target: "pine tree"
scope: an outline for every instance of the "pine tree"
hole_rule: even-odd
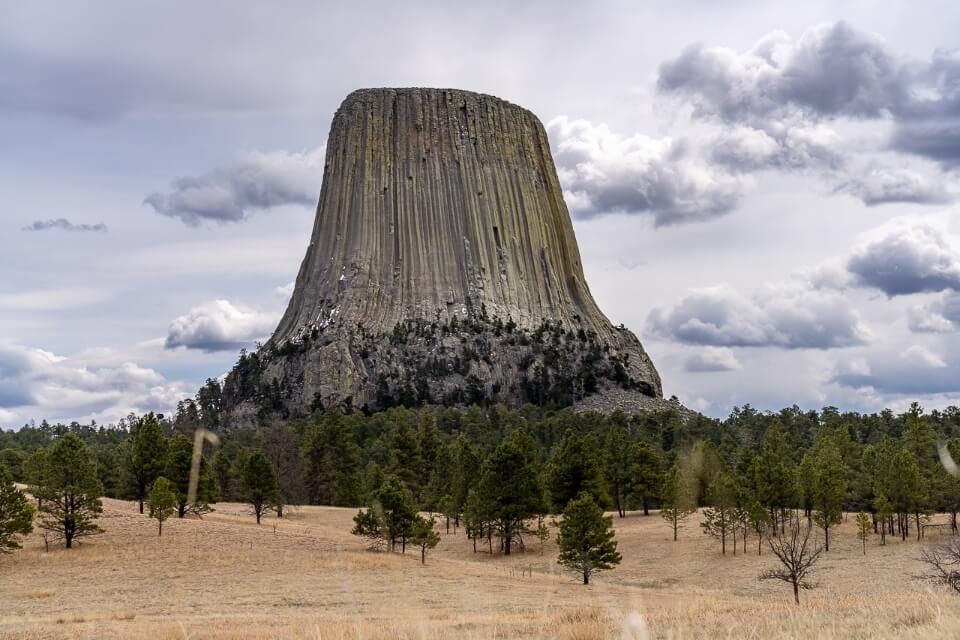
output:
[[[880,527],[881,545],[885,545],[888,523],[892,515],[892,508],[888,499],[882,493],[874,499],[873,507],[877,518],[880,523]]]
[[[307,489],[311,503],[336,506],[346,506],[358,504],[362,501],[360,484],[357,472],[360,464],[359,450],[354,440],[354,434],[347,424],[346,417],[336,411],[324,412],[317,423],[308,428],[304,439],[303,454]]]
[[[661,494],[662,498],[660,508],[661,517],[670,524],[675,542],[678,538],[678,529],[681,522],[696,510],[696,500],[693,494],[694,489],[692,479],[682,472],[679,466],[675,465],[665,474]]]
[[[632,455],[632,476],[631,493],[641,501],[644,515],[649,515],[649,502],[651,498],[657,498],[663,479],[663,464],[659,453],[650,445],[644,442],[639,442],[633,446]]]
[[[588,585],[591,576],[599,571],[611,569],[621,562],[622,556],[618,551],[612,524],[612,517],[604,515],[602,510],[596,503],[591,495],[585,493],[574,500],[569,502],[563,513],[559,526],[558,543],[559,550],[558,563],[562,566],[581,575],[584,585]]]
[[[34,511],[25,494],[15,486],[11,477],[4,467],[0,465],[0,553],[8,553],[20,547],[17,537],[27,535],[33,531],[32,523]]]
[[[606,435],[604,446],[606,455],[605,475],[610,494],[619,517],[625,517],[626,505],[633,479],[633,458],[628,435],[624,426],[618,422],[612,424]]]
[[[103,532],[95,522],[102,511],[101,499],[102,491],[93,455],[87,446],[74,433],[67,433],[52,444],[47,452],[42,482],[38,489],[38,498],[43,500],[40,510],[40,527],[64,540],[66,549],[70,549],[75,539]]]
[[[829,539],[830,528],[841,521],[843,500],[846,496],[847,484],[845,477],[846,471],[838,449],[830,439],[825,439],[818,443],[815,453],[813,466],[814,476],[814,506],[816,510],[814,518],[816,524],[822,528],[824,533],[824,551],[829,552]]]
[[[381,550],[385,543],[385,536],[383,518],[377,509],[370,508],[366,510],[361,510],[353,517],[354,526],[351,532],[354,535],[367,538],[369,542],[369,550]]]
[[[133,444],[129,461],[131,475],[134,482],[135,497],[138,501],[140,513],[144,513],[144,502],[155,479],[164,473],[167,461],[167,443],[160,420],[155,414],[150,413],[137,421],[136,429],[133,435]]]
[[[857,514],[856,522],[857,528],[857,537],[861,540],[863,549],[863,554],[866,555],[866,542],[870,536],[872,528],[872,524],[870,518],[867,513],[862,511]]]
[[[243,469],[243,482],[246,495],[245,500],[249,504],[258,524],[260,524],[262,515],[269,509],[274,507],[280,499],[277,481],[270,463],[262,453],[256,452],[248,458]]]
[[[24,463],[23,467],[24,479],[27,484],[28,490],[37,500],[38,506],[42,506],[42,498],[38,489],[42,486],[46,467],[46,462],[47,450],[42,448],[34,451],[28,456]]]
[[[581,492],[588,492],[599,504],[609,504],[609,500],[604,473],[603,457],[594,437],[590,435],[583,436],[571,429],[564,432],[559,446],[551,459],[549,470],[549,486],[554,508],[561,511],[569,501],[576,498]]]
[[[707,491],[707,501],[710,507],[704,510],[704,519],[701,525],[705,533],[721,541],[722,555],[726,553],[726,538],[733,533],[733,512],[736,506],[736,486],[733,478],[725,470],[716,474]]]
[[[382,526],[390,551],[394,551],[398,540],[401,542],[401,551],[405,553],[406,543],[410,536],[413,523],[418,514],[412,493],[401,481],[394,477],[388,477],[375,496],[373,510],[379,514],[382,519]]]
[[[504,555],[510,555],[514,538],[523,530],[524,522],[543,510],[543,493],[539,483],[538,474],[529,455],[524,449],[522,432],[516,431],[499,445],[484,464],[482,472],[478,499],[483,508],[483,520],[490,526],[495,526],[500,536]]]
[[[148,502],[149,516],[158,521],[158,536],[162,536],[162,530],[163,522],[177,511],[178,495],[173,489],[171,484],[165,477],[161,476],[155,480],[151,490]]]
[[[775,420],[764,436],[763,448],[753,463],[753,484],[758,502],[768,509],[775,527],[778,523],[778,519],[784,510],[795,503],[796,469],[791,459],[785,433],[779,420]],[[784,523],[779,522],[781,529]]]
[[[168,489],[172,491],[175,497],[176,514],[178,518],[184,518],[188,509],[188,492],[194,446],[192,440],[184,435],[177,434],[168,442],[167,453],[167,462],[163,474]]]
[[[434,520],[417,515],[413,521],[410,531],[410,542],[421,549],[421,563],[425,564],[427,550],[435,548],[440,543],[440,535],[436,532]]]

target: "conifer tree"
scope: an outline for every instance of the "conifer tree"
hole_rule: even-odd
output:
[[[559,446],[551,460],[549,471],[549,486],[552,501],[555,509],[562,510],[569,501],[575,498],[582,492],[588,492],[599,504],[608,504],[609,500],[604,473],[603,457],[594,437],[590,435],[583,436],[571,429],[564,432]]]
[[[440,541],[440,535],[436,532],[434,520],[417,515],[413,521],[410,530],[410,539],[412,544],[420,548],[421,554],[421,563],[425,564],[426,555],[428,550],[436,547]]]
[[[243,480],[246,496],[245,498],[256,518],[256,523],[260,524],[262,516],[267,510],[274,507],[280,499],[277,481],[271,465],[264,455],[258,451],[249,456],[243,469]]]
[[[558,542],[559,551],[558,564],[582,576],[583,584],[588,585],[591,576],[599,571],[611,569],[621,562],[622,556],[617,550],[617,544],[612,526],[612,517],[604,515],[602,510],[596,503],[591,495],[585,493],[567,504],[559,525]]]
[[[872,528],[872,524],[870,518],[867,513],[860,511],[857,515],[856,521],[857,531],[857,537],[862,541],[863,554],[866,555],[866,542],[870,536]]]
[[[696,510],[696,499],[693,493],[693,481],[675,464],[665,475],[661,492],[661,498],[660,512],[662,518],[670,524],[675,542],[678,538],[678,529],[681,522]]]
[[[194,445],[192,440],[184,435],[178,434],[168,441],[167,462],[163,476],[168,490],[172,491],[175,497],[175,503],[177,518],[184,518],[189,507],[188,500],[188,493]]]
[[[164,473],[167,462],[167,443],[160,420],[155,414],[149,413],[138,420],[134,434],[129,463],[131,476],[134,482],[135,497],[138,501],[140,514],[144,513],[144,503],[155,479]]]
[[[892,515],[892,508],[888,499],[883,494],[876,496],[873,505],[877,518],[880,523],[880,527],[881,545],[885,545],[887,529],[889,521]]]
[[[385,543],[385,538],[383,518],[378,509],[370,508],[365,510],[361,510],[353,517],[354,526],[351,532],[354,535],[367,538],[369,542],[369,550],[381,550]]]
[[[644,442],[639,442],[632,448],[632,462],[631,473],[632,477],[631,492],[635,497],[640,499],[644,515],[649,515],[649,500],[658,496],[663,480],[663,464],[659,453],[650,445]]]
[[[736,487],[734,479],[725,470],[716,474],[707,491],[707,501],[710,507],[704,510],[704,519],[701,525],[705,533],[721,541],[722,554],[726,554],[726,545],[727,537],[733,533],[733,512],[736,506]]]
[[[847,485],[845,477],[846,471],[838,449],[830,439],[826,438],[817,444],[813,465],[814,479],[813,483],[814,491],[814,506],[816,510],[814,520],[824,533],[824,551],[829,552],[830,528],[841,521],[843,500],[846,495]]]
[[[32,523],[34,511],[25,494],[15,486],[11,477],[4,467],[0,465],[0,553],[8,553],[20,547],[17,536],[25,536],[32,532],[33,528]]]
[[[176,512],[178,499],[177,493],[173,489],[171,484],[165,477],[161,476],[155,480],[151,490],[148,502],[149,516],[158,521],[158,536],[162,536],[162,530],[163,522]]]
[[[495,449],[483,466],[479,492],[479,504],[483,505],[483,520],[496,528],[500,536],[504,555],[510,555],[514,539],[522,531],[525,521],[542,512],[543,499],[537,471],[523,443],[524,435],[519,431],[515,431]]]
[[[38,498],[42,499],[39,527],[64,540],[66,549],[70,549],[75,539],[103,532],[96,522],[102,510],[101,499],[102,491],[93,455],[87,446],[74,433],[67,433],[52,444],[47,452],[41,485],[38,488]]]
[[[413,523],[417,516],[417,511],[413,496],[409,489],[398,479],[394,477],[388,477],[375,496],[373,510],[379,514],[382,519],[382,526],[390,551],[394,551],[398,540],[401,544],[401,551],[405,553],[406,543],[410,536]]]
[[[36,499],[38,503],[38,507],[42,505],[42,498],[39,491],[40,486],[43,484],[43,479],[46,467],[46,460],[47,450],[42,448],[34,451],[28,456],[24,463],[23,467],[24,479],[27,484],[28,490]]]
[[[605,472],[608,489],[619,517],[624,517],[631,487],[634,481],[633,472],[633,458],[628,435],[626,430],[622,424],[615,422],[608,430],[604,445],[606,456]]]

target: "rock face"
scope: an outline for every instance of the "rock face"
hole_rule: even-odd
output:
[[[388,405],[487,400],[569,404],[613,386],[654,398],[663,396],[658,372],[635,336],[623,327],[614,327],[595,304],[584,279],[580,256],[543,125],[530,111],[491,96],[455,89],[362,89],[349,95],[335,114],[328,139],[322,188],[313,232],[288,308],[272,338],[258,353],[243,357],[224,385],[227,404],[255,401],[261,408],[299,414],[321,405],[343,404],[381,408]]]

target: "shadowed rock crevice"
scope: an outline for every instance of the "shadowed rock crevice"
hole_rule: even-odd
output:
[[[585,282],[578,248],[543,126],[530,111],[491,96],[449,89],[366,89],[350,94],[335,114],[328,139],[323,183],[312,237],[289,306],[272,338],[256,356],[255,378],[240,383],[236,369],[226,383],[235,405],[268,388],[288,413],[300,414],[319,404],[379,408],[403,395],[407,381],[428,388],[431,402],[461,403],[469,375],[474,392],[478,383],[490,398],[512,404],[532,401],[526,390],[533,368],[553,381],[546,386],[570,383],[570,401],[602,389],[612,385],[653,399],[663,396],[658,373],[634,334],[611,324],[596,305]],[[465,345],[486,354],[469,368],[449,367]],[[519,343],[546,327],[557,341],[534,348]],[[514,345],[502,339],[509,323]]]

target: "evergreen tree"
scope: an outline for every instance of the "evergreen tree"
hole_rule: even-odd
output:
[[[318,422],[309,428],[304,439],[303,456],[306,467],[307,489],[311,503],[338,506],[348,506],[360,503],[362,499],[359,477],[357,472],[359,468],[359,451],[346,418],[338,412],[325,412]]]
[[[555,509],[562,510],[569,501],[575,498],[582,492],[587,492],[600,504],[604,505],[609,503],[604,474],[603,458],[593,435],[582,436],[569,428],[563,435],[560,444],[551,461],[549,474],[550,478],[549,483],[551,498]]]
[[[27,535],[33,531],[32,523],[34,511],[24,493],[15,486],[11,477],[4,467],[0,465],[0,553],[8,553],[20,547],[17,537]]]
[[[353,520],[355,524],[351,532],[354,535],[367,538],[369,542],[369,548],[372,550],[381,550],[385,543],[385,537],[383,517],[375,508],[370,508],[366,510],[361,510],[354,516]]]
[[[434,520],[417,515],[414,519],[410,531],[410,539],[412,544],[420,548],[421,552],[421,563],[425,565],[425,560],[427,551],[436,547],[440,541],[440,535],[436,532]]]
[[[632,455],[632,480],[631,493],[640,499],[644,515],[649,515],[649,502],[651,498],[657,498],[663,479],[663,463],[659,454],[650,444],[639,442],[633,446]]]
[[[886,537],[890,519],[892,515],[892,508],[889,501],[883,494],[876,496],[873,505],[877,520],[880,522],[881,545],[885,545]]]
[[[42,497],[39,490],[44,482],[44,476],[46,468],[46,462],[47,450],[42,448],[34,451],[28,456],[24,463],[23,468],[24,479],[27,485],[29,492],[37,499],[38,507],[42,505]]]
[[[796,470],[791,459],[785,433],[779,420],[775,420],[764,436],[763,448],[753,463],[753,483],[757,501],[769,510],[773,526],[777,526],[778,520],[785,509],[792,506],[795,502]],[[784,524],[780,522],[781,529]]]
[[[829,539],[830,528],[841,521],[843,501],[847,491],[846,472],[839,452],[831,439],[825,439],[817,445],[814,458],[814,479],[813,483],[814,491],[814,506],[816,510],[814,519],[818,526],[822,528],[824,533],[824,551],[829,552]]]
[[[558,564],[581,575],[584,585],[588,585],[591,576],[599,571],[611,569],[621,562],[622,556],[618,551],[612,524],[612,517],[605,516],[590,494],[585,493],[576,499],[568,502],[559,525],[558,542],[559,551]]]
[[[394,477],[388,477],[376,494],[372,509],[379,514],[382,519],[382,526],[390,551],[394,551],[398,540],[401,544],[401,551],[405,553],[406,543],[411,534],[413,523],[417,516],[417,510],[412,493],[401,481]]]
[[[605,472],[608,489],[619,517],[625,517],[625,513],[630,490],[634,480],[633,471],[633,458],[629,438],[625,427],[620,422],[615,422],[607,432],[604,445],[606,456]]]
[[[42,500],[39,527],[64,540],[66,549],[70,549],[75,539],[103,532],[95,522],[102,511],[101,500],[102,490],[93,456],[88,447],[74,433],[67,433],[53,443],[47,452],[41,483],[38,488],[38,498]]]
[[[543,500],[537,472],[524,450],[519,432],[515,432],[499,445],[484,464],[481,476],[479,495],[479,503],[485,506],[482,519],[496,527],[500,536],[504,555],[510,555],[514,538],[521,532],[525,521],[542,511]]]
[[[871,534],[872,524],[869,516],[865,512],[861,511],[857,515],[856,521],[857,531],[857,537],[861,540],[863,549],[863,554],[866,555],[866,542]]]
[[[134,482],[135,497],[138,501],[140,514],[144,513],[144,502],[155,479],[164,473],[167,461],[167,443],[159,417],[153,413],[149,413],[138,420],[133,436],[133,443],[129,460],[130,474]]]
[[[260,524],[262,515],[269,509],[274,507],[280,499],[277,481],[270,463],[262,453],[256,452],[249,456],[243,470],[243,482],[246,495],[245,500],[249,504],[258,524]]]
[[[734,479],[725,471],[720,471],[714,478],[707,491],[707,501],[710,507],[704,510],[704,519],[701,525],[705,533],[721,541],[722,554],[725,555],[727,537],[732,534],[734,525],[733,514],[736,504],[736,487]]]
[[[696,500],[693,492],[692,479],[682,472],[678,466],[674,464],[665,475],[661,492],[662,497],[660,511],[662,518],[670,524],[673,534],[673,540],[677,542],[679,525],[685,518],[696,511]]]
[[[168,441],[167,462],[163,477],[168,490],[172,491],[175,497],[175,503],[177,518],[183,518],[186,514],[189,506],[188,501],[188,492],[192,463],[194,445],[192,440],[184,435],[178,434]]]
[[[148,502],[149,516],[157,520],[158,524],[158,536],[162,536],[162,530],[163,522],[176,512],[178,507],[178,495],[173,489],[172,485],[165,477],[161,476],[155,480],[151,490]]]

